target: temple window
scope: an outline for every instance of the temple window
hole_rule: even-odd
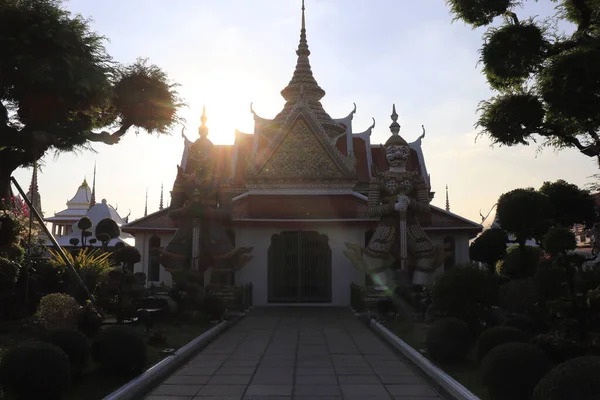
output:
[[[156,248],[160,248],[161,244],[161,239],[157,236],[152,236],[149,240],[149,248],[148,257],[149,261],[148,272],[148,281],[152,281],[155,282],[160,280],[160,262],[158,258],[155,254]]]

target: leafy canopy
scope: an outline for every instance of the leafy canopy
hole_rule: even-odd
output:
[[[9,176],[16,167],[29,165],[40,158],[49,150],[67,151],[88,146],[90,141],[114,144],[131,128],[142,129],[150,133],[166,134],[178,121],[177,111],[180,106],[175,84],[170,82],[164,71],[141,58],[130,65],[120,65],[113,61],[104,46],[105,38],[91,30],[88,20],[79,15],[71,15],[58,0],[5,0],[0,3],[0,46],[2,53],[0,60],[0,170]],[[4,174],[0,183],[7,186]]]
[[[541,137],[543,146],[551,146],[556,148],[575,147],[590,156],[597,156],[600,145],[598,134],[600,130],[600,0],[544,0],[556,4],[556,14],[547,20],[528,19],[519,21],[515,10],[527,1],[501,0],[446,0],[455,18],[475,27],[488,26],[504,15],[504,22],[498,26],[487,28],[480,54],[484,73],[490,86],[499,93],[479,106],[480,115],[477,126],[481,128],[481,134],[489,136],[494,144],[511,146],[519,144],[527,145]],[[563,21],[572,24],[571,34],[559,33],[557,26]]]

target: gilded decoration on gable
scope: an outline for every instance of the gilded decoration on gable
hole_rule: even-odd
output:
[[[297,120],[290,131],[286,132],[278,145],[258,172],[255,166],[253,172],[251,167],[249,173],[254,172],[258,177],[273,178],[279,177],[310,178],[343,178],[353,174],[353,170],[345,171],[336,163],[315,134],[304,120]]]

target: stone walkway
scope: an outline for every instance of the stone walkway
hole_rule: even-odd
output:
[[[323,400],[336,399],[399,399],[432,400],[441,398],[435,391],[372,332],[354,317],[348,309],[336,308],[283,308],[254,308],[248,316],[218,338],[193,359],[153,391],[145,400],[236,399],[268,400],[309,399]]]

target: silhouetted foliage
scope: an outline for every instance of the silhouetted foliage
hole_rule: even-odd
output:
[[[90,30],[89,21],[80,16],[71,15],[58,0],[7,0],[0,3],[0,47],[3,51],[0,66],[0,173],[0,198],[8,198],[10,190],[9,177],[16,168],[32,164],[50,150],[65,151],[88,147],[90,141],[114,144],[132,127],[143,129],[150,133],[166,133],[178,120],[176,112],[180,105],[175,88],[161,69],[140,59],[128,66],[117,65],[104,48],[105,38]],[[109,126],[116,128],[114,132],[94,131]]]
[[[524,246],[526,241],[529,239],[541,240],[542,237],[553,224],[552,219],[548,217],[552,214],[552,206],[550,201],[547,196],[531,188],[525,189],[516,189],[501,195],[498,201],[497,212],[498,221],[503,230],[515,236],[515,240],[520,246]]]
[[[588,190],[580,189],[577,185],[568,183],[562,179],[555,182],[544,182],[539,191],[547,196],[552,206],[553,211],[552,216],[554,224],[566,227],[570,227],[577,223],[582,224],[590,229],[597,218],[595,202],[594,199]]]
[[[528,144],[541,137],[543,146],[558,148],[573,147],[584,150],[589,146],[600,146],[599,132],[600,128],[600,2],[596,0],[545,0],[549,4],[557,4],[555,16],[547,19],[519,19],[515,11],[524,2],[512,0],[447,0],[449,7],[455,18],[475,27],[490,26],[499,17],[504,16],[504,23],[489,28],[484,36],[481,52],[482,71],[491,87],[500,93],[480,105],[480,117],[477,124],[482,130],[481,134],[488,136],[496,144],[511,146],[519,144]],[[565,22],[574,24],[577,28],[568,34],[563,34]],[[588,155],[596,155],[592,148]]]
[[[508,238],[506,232],[498,228],[493,228],[486,230],[477,238],[472,243],[469,248],[470,260],[477,261],[484,263],[488,268],[493,269],[498,261],[504,257],[506,253]]]

